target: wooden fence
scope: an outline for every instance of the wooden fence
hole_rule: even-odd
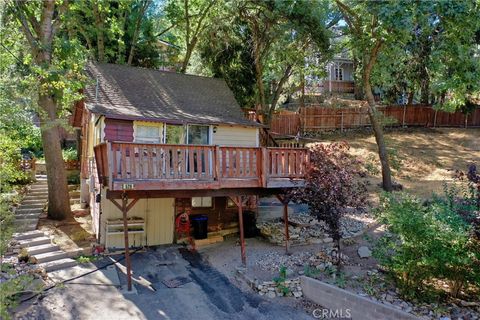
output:
[[[303,107],[297,112],[275,114],[271,123],[271,133],[282,136],[294,136],[300,133],[315,131],[334,130],[340,130],[371,126],[366,108],[332,108],[316,106]],[[392,106],[380,107],[377,109],[384,114],[387,126],[412,126],[435,127],[480,127],[480,108],[478,108],[472,113],[467,116],[460,112],[451,113],[447,112],[434,110],[431,106],[425,105],[396,105]]]

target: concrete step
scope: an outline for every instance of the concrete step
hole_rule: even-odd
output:
[[[58,251],[60,246],[49,243],[50,244],[45,244],[27,248],[28,254],[31,255],[35,255],[48,252],[51,252]]]
[[[47,201],[43,199],[24,199],[23,201],[22,199],[22,204],[43,204]]]
[[[68,258],[68,254],[66,252],[58,250],[59,251],[55,251],[49,252],[33,255],[35,259],[37,264],[39,264],[56,260],[65,259],[63,258]]]
[[[32,213],[41,214],[43,211],[43,205],[42,207],[32,208],[23,208],[19,207],[15,212],[16,215],[28,214]]]
[[[74,260],[69,258],[63,258],[65,259],[56,260],[39,264],[38,266],[42,268],[47,272],[63,269],[75,266],[78,263]]]
[[[31,196],[42,197],[48,198],[48,191],[41,189],[39,190],[30,190],[27,195],[27,196]]]
[[[14,225],[15,231],[19,232],[23,232],[32,231],[36,229],[38,224],[38,218],[36,219],[16,219],[14,223]]]
[[[41,212],[45,206],[45,204],[35,204],[33,205],[20,205],[15,211],[15,212],[20,213],[29,213],[33,211],[39,211]]]
[[[38,216],[42,213],[40,212],[38,213],[27,213],[15,214],[15,218],[18,219],[38,219]]]
[[[36,230],[33,231],[20,233],[14,233],[13,235],[13,239],[18,241],[20,240],[24,240],[41,237],[45,236],[45,235],[42,231]]]
[[[69,191],[69,194],[71,198],[79,198],[80,196],[80,191],[76,190],[74,191]]]
[[[20,247],[25,248],[29,247],[33,247],[46,244],[51,244],[51,240],[49,237],[43,236],[44,237],[40,237],[29,239],[19,241]]]
[[[43,195],[27,194],[22,200],[22,201],[37,200],[47,201],[48,199],[48,195]]]

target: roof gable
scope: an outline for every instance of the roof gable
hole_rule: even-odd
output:
[[[245,118],[241,109],[224,80],[219,79],[174,73],[150,69],[111,64],[97,64],[89,63],[87,67],[87,73],[93,81],[86,89],[86,104],[90,111],[112,118],[136,120],[140,119],[178,123],[230,124],[235,125],[258,126],[259,124]]]

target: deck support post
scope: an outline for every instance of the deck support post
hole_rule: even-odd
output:
[[[132,283],[131,262],[129,248],[128,224],[127,212],[135,205],[138,200],[138,198],[132,200],[130,204],[128,204],[128,197],[125,191],[122,194],[122,205],[119,205],[114,199],[110,199],[115,206],[121,210],[123,217],[124,234],[125,254],[125,258],[127,273],[127,283],[128,291],[132,291]]]
[[[283,205],[283,214],[285,239],[285,253],[289,255],[289,249],[288,244],[290,239],[289,235],[289,231],[288,224],[289,226],[288,213],[288,208],[289,200],[287,196],[283,195],[276,195],[278,199]]]
[[[239,229],[240,238],[241,252],[241,256],[242,264],[245,268],[246,266],[246,251],[245,244],[243,214],[243,196],[230,196],[231,200],[236,204],[238,209]]]

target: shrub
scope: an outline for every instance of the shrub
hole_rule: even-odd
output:
[[[66,161],[77,160],[78,158],[77,154],[77,150],[73,148],[69,148],[67,149],[63,149],[62,152],[63,160]]]
[[[20,147],[18,143],[6,135],[0,132],[0,192],[4,192],[10,189],[11,184],[23,181],[27,179],[25,173],[21,171],[19,166],[21,158]]]
[[[318,144],[311,148],[310,153],[310,160],[305,179],[305,186],[301,188],[296,188],[290,191],[289,197],[296,202],[308,204],[309,208],[310,214],[325,222],[329,229],[329,233],[335,241],[339,249],[341,236],[340,227],[340,221],[348,207],[356,208],[364,205],[365,201],[366,190],[365,185],[357,178],[364,173],[360,169],[360,162],[348,153],[349,147],[347,143],[344,142],[340,143],[333,143],[328,145]],[[340,258],[340,249],[337,254]],[[340,263],[340,259],[337,259],[337,263]]]
[[[480,280],[480,244],[471,234],[472,227],[457,213],[460,209],[455,202],[438,198],[434,198],[431,203],[425,204],[415,197],[404,194],[390,194],[382,196],[380,208],[378,214],[381,222],[385,223],[388,229],[388,233],[380,239],[374,251],[374,255],[379,261],[394,278],[403,294],[408,297],[425,297],[425,293],[433,292],[432,288],[435,280],[444,280],[449,282],[451,295],[455,297],[469,284],[478,284]]]

